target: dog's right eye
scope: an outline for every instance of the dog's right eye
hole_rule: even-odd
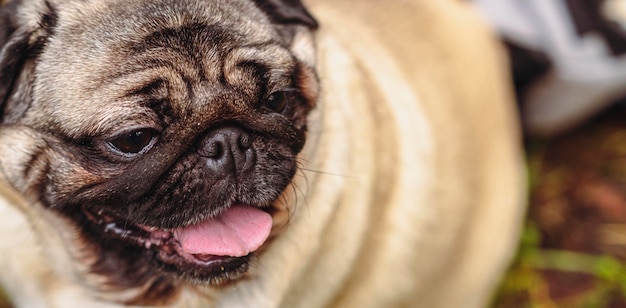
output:
[[[142,154],[148,151],[153,144],[157,134],[154,130],[145,128],[131,131],[127,133],[120,135],[108,143],[115,149],[125,154]]]
[[[285,91],[280,91],[270,94],[267,98],[265,104],[269,109],[275,112],[280,113],[285,110],[288,100],[288,93]]]
[[[274,112],[279,113],[283,113],[288,107],[296,99],[298,94],[296,89],[282,89],[284,90],[277,91],[270,94],[265,100],[264,104],[266,108]]]

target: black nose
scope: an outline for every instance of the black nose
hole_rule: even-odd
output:
[[[217,173],[238,175],[243,174],[251,169],[254,165],[256,157],[255,152],[252,146],[252,140],[250,135],[242,129],[235,127],[223,127],[209,132],[201,142],[198,152],[200,156],[207,158],[207,165]]]

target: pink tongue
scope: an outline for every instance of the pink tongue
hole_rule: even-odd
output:
[[[233,206],[219,215],[197,225],[174,230],[174,237],[178,239],[182,247],[183,252],[190,254],[201,254],[206,255],[239,257],[244,256],[258,249],[265,241],[268,237],[270,233],[272,225],[272,217],[267,213],[259,209],[247,206]]]

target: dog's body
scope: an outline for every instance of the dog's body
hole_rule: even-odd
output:
[[[52,162],[81,155],[57,149],[65,141],[51,141],[36,128],[41,117],[58,117],[69,107],[21,106],[14,97],[44,94],[46,86],[19,88],[55,76],[20,74],[5,108],[38,109],[36,117],[27,111],[4,112],[5,125],[0,128],[0,165],[4,179],[0,192],[0,255],[0,282],[19,307],[115,307],[121,303],[199,307],[381,307],[404,306],[437,307],[484,307],[514,251],[523,209],[523,186],[516,123],[497,48],[475,15],[466,7],[454,1],[413,0],[382,4],[377,0],[351,1],[316,0],[306,4],[321,25],[316,35],[317,58],[306,30],[315,26],[302,13],[286,44],[296,59],[299,92],[303,101],[317,101],[317,105],[308,116],[307,143],[299,153],[300,172],[277,200],[290,210],[272,212],[274,227],[269,241],[261,247],[256,260],[243,275],[233,270],[231,278],[212,274],[187,280],[151,269],[134,274],[134,263],[111,263],[128,265],[112,273],[93,266],[104,262],[83,249],[107,249],[87,242],[76,245],[78,229],[73,220],[70,204],[92,200],[118,201],[102,195],[102,191],[136,197],[127,185],[84,188],[70,198],[62,194],[100,175],[86,167],[59,167]],[[57,6],[59,31],[46,29],[47,18],[31,21],[49,32],[45,48],[53,49],[69,26],[62,20],[97,4],[93,1],[66,5],[66,1],[54,1],[48,6]],[[35,168],[65,180],[54,196],[38,179],[35,186],[25,170]],[[66,138],[71,139],[81,122],[89,119],[70,116],[63,120],[55,119],[53,131],[67,129]],[[52,85],[61,89],[45,97],[66,93],[87,101],[71,83]],[[320,98],[309,69],[315,61],[320,82]],[[235,118],[238,127],[256,127],[256,119]],[[44,52],[42,62],[23,62],[23,71],[50,60]],[[302,110],[291,115],[298,130]],[[280,144],[296,142],[277,133]],[[141,225],[161,225],[142,217]],[[196,281],[213,278],[212,286]],[[89,69],[101,69],[100,63],[93,63]],[[261,148],[256,149],[257,162],[261,160]],[[163,227],[184,228],[184,223]],[[173,123],[188,123],[174,117]],[[106,6],[93,10],[107,12]],[[26,12],[16,18],[28,18]],[[275,112],[282,108],[270,105]],[[105,182],[117,181],[110,176]],[[157,164],[151,169],[164,169]]]

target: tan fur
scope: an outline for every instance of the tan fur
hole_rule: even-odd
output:
[[[304,177],[296,176],[296,185],[303,191],[298,197],[288,194],[284,197],[299,201],[288,224],[262,254],[247,278],[221,290],[202,290],[188,286],[172,305],[181,307],[485,307],[514,251],[523,212],[523,177],[517,126],[501,55],[492,37],[475,14],[464,4],[457,1],[414,0],[386,2],[375,0],[346,1],[312,0],[306,3],[322,26],[316,35],[316,61],[321,83],[321,99],[310,118],[307,144],[301,155]],[[89,291],[77,284],[72,260],[60,261],[72,254],[62,244],[73,234],[54,237],[63,222],[46,220],[24,200],[4,184],[0,188],[0,237],[0,281],[19,307],[116,307],[96,300]],[[12,142],[38,142],[25,133],[2,127],[0,131],[0,158],[11,157]],[[314,56],[306,53],[311,43],[304,36],[295,40],[293,48],[306,63],[312,63]],[[19,172],[6,169],[22,167],[2,165],[5,178]]]

